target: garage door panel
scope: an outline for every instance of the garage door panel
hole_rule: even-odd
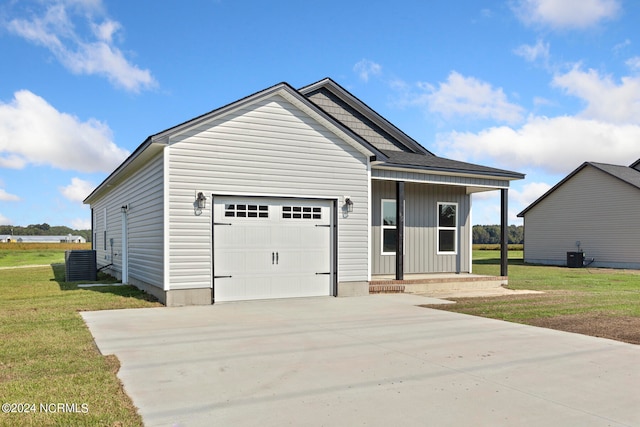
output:
[[[257,281],[255,277],[234,276],[230,278],[224,278],[216,279],[221,283],[214,290],[214,296],[215,300],[220,302],[272,298],[271,277],[264,277]]]
[[[330,221],[331,201],[235,198],[230,197],[214,200],[214,270],[216,278],[214,282],[214,297],[216,301],[224,301],[331,295],[331,276],[327,273],[331,272],[331,234]],[[219,276],[232,276],[223,278]]]

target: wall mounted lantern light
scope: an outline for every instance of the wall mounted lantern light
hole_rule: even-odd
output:
[[[344,201],[346,208],[347,212],[353,212],[353,202],[350,197],[346,196]]]
[[[198,192],[196,200],[196,205],[198,209],[202,209],[206,208],[206,200],[207,200],[203,192]]]

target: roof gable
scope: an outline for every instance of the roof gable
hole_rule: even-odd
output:
[[[433,156],[433,154],[390,122],[330,78],[326,78],[317,82],[299,89],[299,92],[316,103],[336,119],[353,130],[381,150],[402,151]]]
[[[343,124],[308,100],[286,82],[283,82],[248,96],[190,120],[161,132],[150,137],[152,142],[157,143],[168,144],[172,138],[198,127],[205,123],[214,121],[233,113],[249,104],[253,104],[270,97],[281,96],[295,106],[306,113],[342,139],[355,147],[366,155],[384,155],[371,144]]]
[[[640,171],[631,167],[593,162],[585,162],[568,175],[517,215],[519,217],[524,217],[525,214],[576,175],[586,167],[591,167],[619,180],[623,184],[631,185],[640,191]]]
[[[119,182],[143,165],[165,147],[170,144],[172,139],[183,134],[208,122],[212,122],[232,113],[250,104],[254,104],[268,97],[281,96],[324,126],[330,131],[365,155],[386,159],[385,154],[367,141],[320,108],[286,83],[283,82],[216,109],[187,121],[150,136],[113,172],[85,199],[83,203],[89,203],[108,187]]]

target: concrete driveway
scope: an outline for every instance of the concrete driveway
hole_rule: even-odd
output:
[[[82,313],[103,354],[115,354],[121,362],[120,378],[148,426],[273,426],[294,425],[317,426],[585,426],[640,426],[640,346],[585,336],[417,307],[421,304],[439,301],[415,295],[400,294],[345,298],[319,298],[244,302],[191,307],[118,310]]]

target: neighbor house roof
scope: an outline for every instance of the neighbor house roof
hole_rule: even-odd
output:
[[[640,170],[634,169],[640,162],[640,160],[629,166],[630,167],[596,162],[585,162],[568,175],[562,180],[536,200],[516,216],[522,217],[530,210],[570,179],[586,167],[592,167],[601,171],[615,178],[624,183],[632,186],[640,190]]]

